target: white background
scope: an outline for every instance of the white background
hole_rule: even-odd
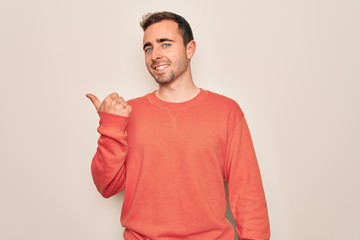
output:
[[[198,86],[226,95],[236,100],[245,112],[253,137],[263,178],[270,214],[273,240],[334,239],[357,240],[360,234],[360,156],[359,152],[360,118],[360,2],[356,0],[252,1],[153,1],[37,0],[1,0],[0,5],[0,97],[1,106],[0,131],[0,175],[1,187],[0,210],[0,239],[11,240],[32,239],[36,240],[95,239],[113,240],[122,239],[122,229],[119,222],[122,195],[105,200],[96,192],[90,173],[90,162],[96,148],[98,116],[85,94],[90,91],[103,98],[110,92],[117,91],[127,99],[143,95],[157,87],[145,69],[142,50],[142,31],[138,23],[144,13],[162,10],[174,11],[184,16],[192,26],[198,46],[192,65],[195,80]]]

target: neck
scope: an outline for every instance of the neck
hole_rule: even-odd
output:
[[[157,97],[162,100],[168,102],[184,102],[189,100],[195,97],[200,91],[200,90],[194,83],[191,77],[188,80],[184,81],[175,81],[167,84],[163,84],[159,85],[159,89],[156,92]]]

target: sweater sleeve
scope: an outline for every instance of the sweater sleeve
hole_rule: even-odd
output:
[[[228,183],[229,203],[236,225],[236,231],[240,240],[246,239],[253,240],[266,240],[270,238],[270,231],[267,206],[260,173],[249,129],[244,116],[242,116],[241,120],[233,129],[229,135],[227,153],[227,157],[225,169],[225,178]]]
[[[98,129],[100,136],[98,140],[98,146],[91,165],[91,171],[94,182],[101,195],[106,198],[110,197],[120,192],[124,188],[125,182],[125,162],[128,146],[126,138],[127,136],[125,129],[128,121],[128,118],[107,113],[99,112],[100,122]]]

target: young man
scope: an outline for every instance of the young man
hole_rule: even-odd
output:
[[[101,102],[92,94],[87,95],[94,105],[100,116],[98,148],[92,162],[92,173],[95,184],[100,193],[106,198],[116,194],[125,189],[124,199],[121,216],[121,222],[125,229],[123,237],[127,240],[178,240],[189,239],[212,240],[234,240],[234,232],[232,226],[226,219],[226,201],[224,181],[228,183],[229,202],[236,224],[236,231],[240,239],[269,240],[269,224],[266,203],[259,169],[248,127],[243,113],[237,103],[226,97],[197,87],[192,78],[190,63],[196,48],[191,29],[187,21],[179,15],[167,11],[146,15],[141,23],[144,32],[143,43],[146,67],[159,86],[157,90],[142,97],[126,101],[116,93],[112,93]]]

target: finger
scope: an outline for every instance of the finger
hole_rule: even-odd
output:
[[[112,102],[108,102],[113,106],[122,106],[122,102],[124,102],[118,99],[114,99],[112,100],[110,101]]]
[[[87,96],[85,97],[89,98],[95,107],[97,111],[99,110],[101,103],[95,95],[89,93],[85,95]]]
[[[116,93],[112,93],[108,95],[104,100],[105,103],[106,101],[106,103],[114,105],[115,103],[116,102],[120,100],[121,101],[123,101],[123,98],[121,97]]]
[[[118,98],[119,97],[118,93],[114,92],[115,93],[110,93],[112,94],[108,95],[109,98],[114,99]]]
[[[124,101],[120,102],[120,103],[124,109],[128,106],[128,103],[125,101]]]
[[[127,105],[125,109],[129,111],[128,112],[129,114],[132,110],[131,106],[129,105]]]

